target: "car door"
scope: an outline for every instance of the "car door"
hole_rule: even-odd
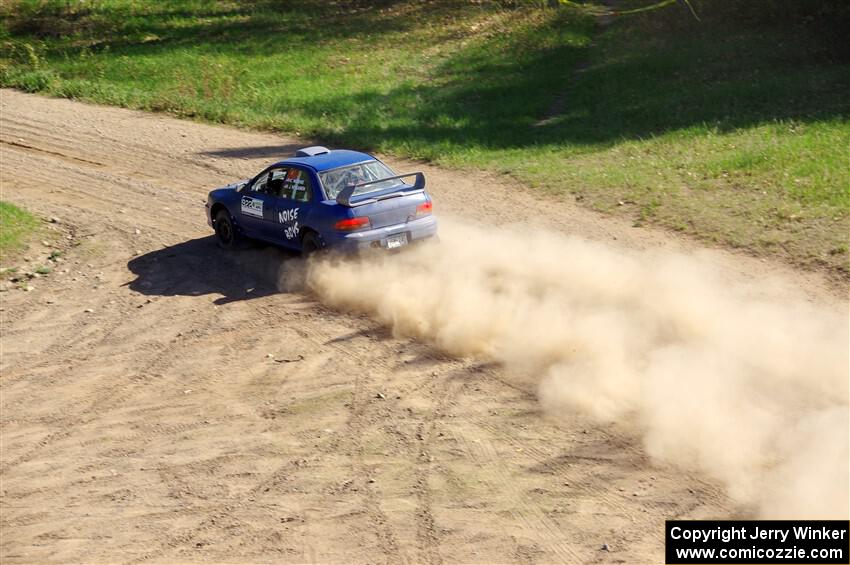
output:
[[[314,195],[314,190],[312,177],[309,171],[292,165],[280,181],[276,179],[272,181],[277,195],[276,206],[276,236],[280,243],[294,249],[300,249],[301,245],[300,236],[302,227],[309,224]]]
[[[263,172],[255,178],[247,189],[241,196],[240,205],[240,222],[248,237],[276,240],[277,225],[276,208],[277,196],[274,189],[274,179],[285,178],[288,169],[284,167],[273,167]]]

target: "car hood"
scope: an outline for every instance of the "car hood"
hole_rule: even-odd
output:
[[[247,179],[239,181],[227,185],[217,190],[224,190],[229,189],[238,190],[245,186],[252,179]]]

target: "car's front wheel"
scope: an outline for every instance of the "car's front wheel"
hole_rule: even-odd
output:
[[[232,221],[229,213],[225,210],[220,210],[216,216],[215,221],[215,231],[219,245],[223,248],[230,250],[235,248],[239,243],[239,236]]]

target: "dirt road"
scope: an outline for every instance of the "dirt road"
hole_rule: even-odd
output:
[[[246,176],[302,144],[295,140],[3,90],[0,129],[2,197],[45,217],[58,217],[45,242],[28,253],[32,266],[55,248],[64,254],[51,275],[31,280],[33,290],[2,293],[2,558],[4,563],[130,562],[483,563],[662,563],[663,521],[670,518],[729,517],[744,514],[707,478],[648,460],[637,432],[618,425],[600,426],[579,412],[552,419],[541,411],[534,389],[498,366],[475,358],[455,359],[422,342],[398,338],[367,317],[331,310],[307,294],[278,292],[275,282],[298,262],[281,251],[264,247],[229,256],[215,247],[202,215],[207,190]],[[491,224],[531,222],[631,249],[663,247],[692,251],[691,243],[602,218],[565,204],[537,200],[501,179],[425,168],[439,211]],[[704,257],[730,280],[749,280],[768,270],[814,302],[838,306],[842,293],[822,277],[718,251]],[[389,160],[399,170],[423,166]]]

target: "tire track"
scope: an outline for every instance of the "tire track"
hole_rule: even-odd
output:
[[[520,526],[526,538],[551,551],[561,563],[576,563],[585,562],[583,557],[564,542],[564,535],[559,526],[550,519],[545,513],[529,504],[524,495],[511,489],[512,477],[506,470],[501,457],[488,440],[468,441],[465,435],[452,432],[453,438],[477,465],[487,470],[483,475],[489,477],[493,484],[501,485],[511,504],[509,511],[515,522]]]
[[[173,350],[186,344],[173,341],[169,344],[161,347],[159,352],[134,375],[130,377],[131,381],[119,392],[113,383],[97,385],[93,388],[94,400],[76,416],[69,421],[63,421],[64,428],[50,433],[31,449],[11,461],[3,461],[0,465],[0,474],[5,474],[10,470],[31,460],[51,446],[75,434],[77,428],[87,425],[97,420],[105,413],[127,402],[145,386],[150,379],[150,375],[155,375],[171,365],[177,357]],[[194,329],[210,326],[212,321],[208,318],[195,323]]]
[[[562,457],[582,421],[569,421],[567,431],[521,416],[534,432],[514,430],[510,419],[517,411],[534,412],[537,400],[525,383],[496,366],[449,358],[411,340],[396,339],[369,319],[332,310],[305,294],[275,295],[276,271],[288,271],[287,254],[252,250],[229,258],[197,241],[208,235],[201,203],[209,189],[249,175],[269,159],[267,147],[289,147],[297,140],[4,91],[0,107],[3,195],[41,215],[58,216],[80,247],[69,247],[65,258],[104,272],[103,284],[48,276],[30,293],[5,293],[1,328],[14,353],[2,358],[3,413],[0,423],[4,496],[15,504],[3,508],[3,561],[56,562],[220,562],[224,561],[409,562],[434,564],[459,560],[580,562],[588,557],[588,532],[602,531],[613,517],[632,523],[609,542],[639,538],[642,549],[610,556],[625,562],[656,562],[658,542],[646,536],[665,516],[706,512],[704,498],[685,495],[691,478],[669,479],[671,507],[610,494],[591,469],[637,477],[647,461],[619,429],[605,429],[567,458]],[[443,208],[497,223],[534,220],[542,225],[579,226],[610,240],[611,224],[596,224],[549,202],[537,202],[492,178],[454,174],[424,166]],[[568,473],[575,497],[600,503],[559,522],[539,496],[521,489]],[[280,349],[304,355],[296,364],[276,364],[264,355]],[[457,503],[478,480],[496,487],[481,491],[476,506]],[[626,450],[635,467],[616,468],[610,447]],[[245,151],[246,159],[206,157],[234,148]],[[709,511],[721,513],[726,500],[714,496]],[[452,465],[472,475],[453,482]],[[42,300],[52,293],[61,298],[48,309]],[[349,487],[339,488],[340,476],[352,479]],[[32,171],[50,171],[49,183]],[[480,555],[463,554],[474,543]],[[484,198],[493,205],[473,209]]]

